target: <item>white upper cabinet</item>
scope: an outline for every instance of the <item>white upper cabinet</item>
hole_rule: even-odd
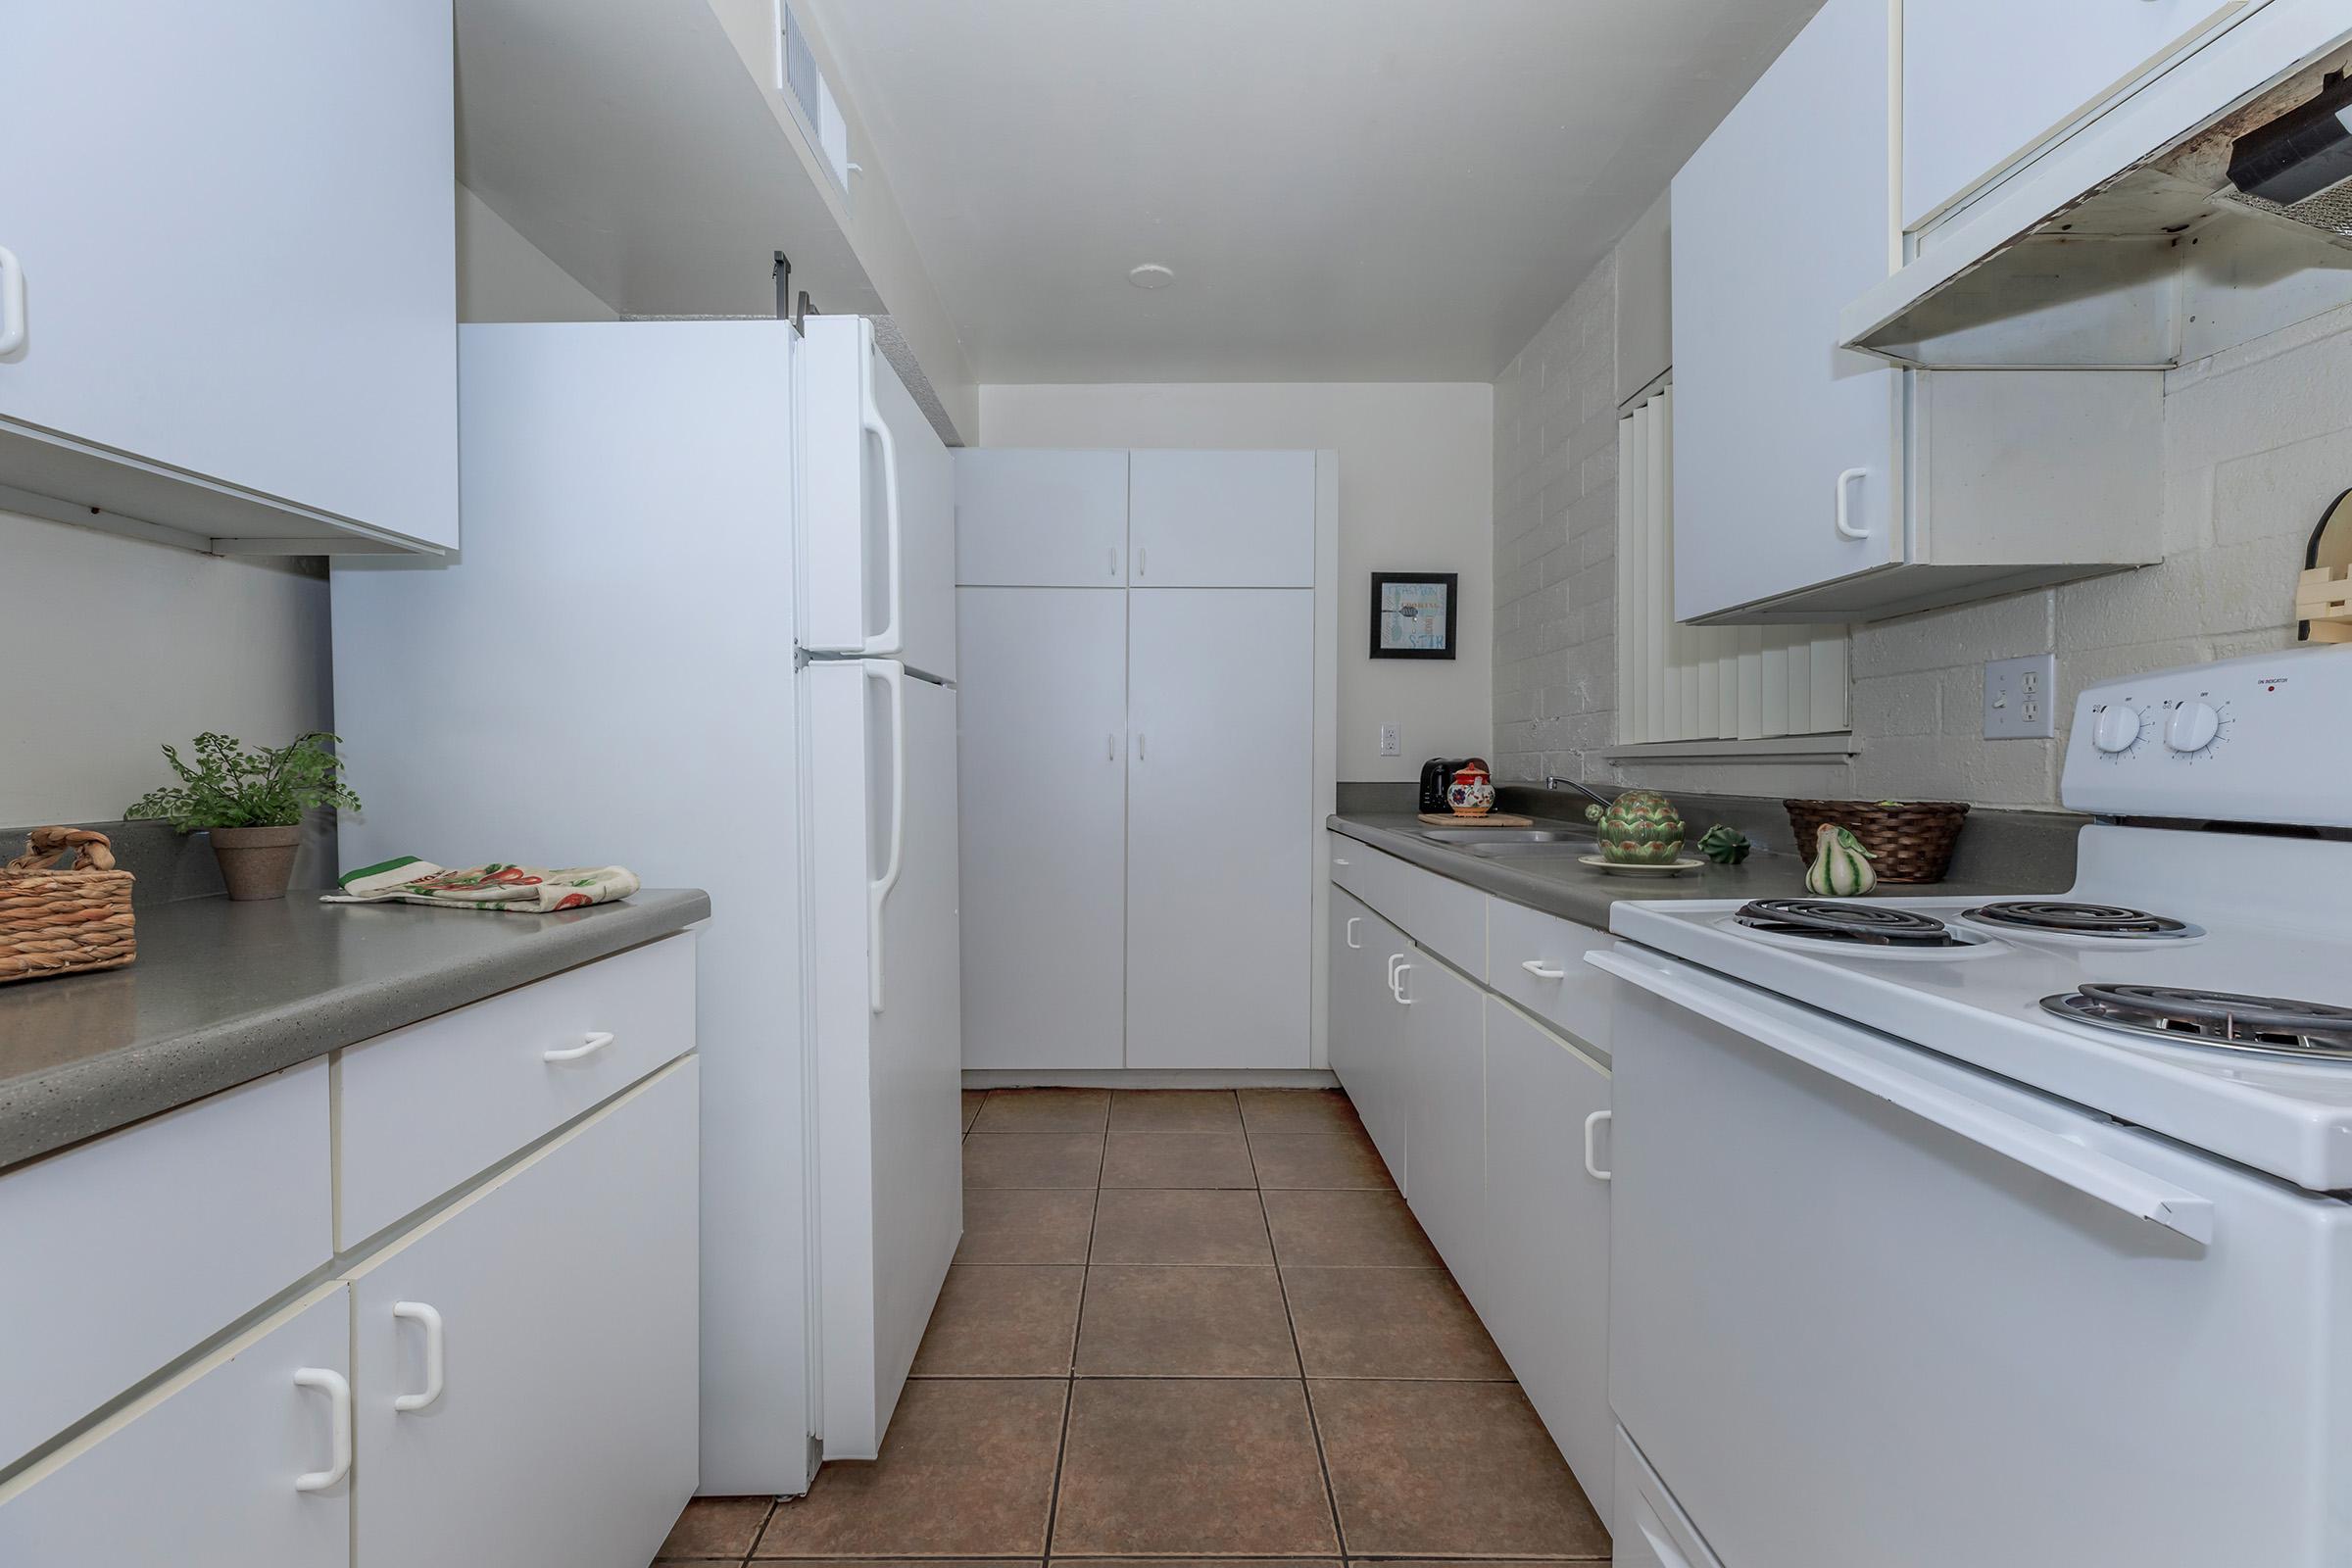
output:
[[[956,583],[969,586],[1102,587],[1127,584],[1128,488],[1129,455],[1124,451],[996,449],[963,449],[956,452]]]
[[[1138,451],[1130,454],[1130,581],[1140,587],[1313,587],[1316,456],[1310,451]]]
[[[1888,0],[1831,0],[1672,181],[1671,248],[1675,363],[1674,479],[1676,617],[1685,620],[1884,566],[1900,558],[1903,543],[1896,464],[1901,386],[1897,372],[1872,357],[1836,348],[1839,308],[1891,269],[1891,125],[1886,85],[1891,43]]]
[[[2243,0],[1902,0],[1903,175],[1902,223],[1914,229],[2113,93],[2220,25],[2254,8]]]
[[[303,553],[458,543],[452,12],[411,0],[244,0],[226,7],[122,0],[110,5],[39,4],[9,8],[8,90],[0,95],[0,140],[12,150],[0,229],[8,308],[23,341],[0,357],[0,482],[13,506],[84,522],[100,507],[124,530],[235,551],[301,539]]]

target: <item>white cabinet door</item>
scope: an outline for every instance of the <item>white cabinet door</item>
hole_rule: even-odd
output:
[[[1836,349],[1839,309],[1890,270],[1889,0],[1831,0],[1674,178],[1672,192],[1674,578],[1676,618],[1687,619],[1884,566],[1902,558],[1904,529],[1897,460],[1899,372],[1869,357]]]
[[[179,1568],[337,1568],[351,1561],[349,1294],[339,1285],[317,1293],[156,1390],[57,1454],[0,1486],[0,1562],[30,1568],[119,1568],[155,1563]],[[332,1479],[340,1447],[344,1474]]]
[[[1903,102],[1903,227],[1911,228],[2149,68],[2204,35],[2213,26],[2253,9],[2242,0],[1902,0]]]
[[[957,763],[961,844],[963,1060],[971,1068],[1116,1068],[1123,1064],[1126,955],[1127,594],[1124,589],[979,588],[958,589],[961,729]]]
[[[1311,587],[1314,581],[1315,453],[1299,451],[1138,451],[1130,454],[1130,512],[1131,582],[1138,586],[1232,586]]]
[[[1407,1010],[1397,1003],[1387,982],[1391,958],[1401,959],[1409,945],[1396,929],[1347,892],[1334,889],[1331,907],[1330,1020],[1330,1061],[1400,1192],[1405,1190],[1405,1086]]]
[[[1396,988],[1405,1004],[1408,1075],[1406,1142],[1411,1152],[1413,1183],[1407,1196],[1411,1208],[1474,1306],[1485,1313],[1489,1296],[1483,1209],[1485,1151],[1484,992],[1415,946],[1398,967]]]
[[[357,1523],[357,1561],[376,1568],[466,1562],[560,1563],[580,1568],[644,1568],[697,1484],[697,1057],[686,1057],[368,1264],[353,1280],[358,1441],[368,1496]]]
[[[1479,1305],[1485,1322],[1604,1523],[1613,1523],[1613,1425],[1607,1398],[1608,1184],[1586,1168],[1588,1118],[1594,1169],[1607,1170],[1610,1079],[1606,1070],[1498,998],[1487,998],[1486,1013],[1486,1298]]]
[[[451,8],[397,0],[251,0],[220,7],[123,0],[111,5],[26,5],[8,8],[8,90],[0,96],[0,141],[12,149],[0,242],[22,266],[26,314],[23,348],[0,357],[0,424],[18,424],[438,545],[458,544],[453,70]]]
[[[1311,590],[1139,589],[1129,593],[1129,719],[1131,730],[1127,903],[1127,1066],[1171,1068],[1305,1068],[1308,1064],[1312,864],[1317,823],[1310,815],[1314,646]]]
[[[956,451],[956,582],[973,586],[1113,586],[1127,583],[1128,503],[1128,454],[1123,451],[1001,449],[979,448]]]

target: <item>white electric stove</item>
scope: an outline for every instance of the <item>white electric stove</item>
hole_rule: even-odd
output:
[[[2307,1568],[2352,1562],[2352,840],[2325,835],[2352,827],[2352,648],[2232,660],[2096,687],[2079,703],[2063,778],[2066,804],[2104,818],[2082,833],[2076,886],[2065,896],[1618,904],[1615,949],[1590,958],[1623,982],[1613,1101],[1612,1396],[1631,1453],[1619,1481],[1621,1563],[1717,1560],[1728,1568],[1959,1568],[1963,1565]]]

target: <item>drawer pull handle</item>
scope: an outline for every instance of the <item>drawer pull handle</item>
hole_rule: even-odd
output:
[[[1406,995],[1404,989],[1404,978],[1411,973],[1414,966],[1410,963],[1399,963],[1395,969],[1392,979],[1392,991],[1396,1001],[1399,1004],[1408,1006],[1413,1004],[1413,999]]]
[[[445,1342],[443,1317],[436,1308],[424,1302],[399,1301],[391,1309],[393,1318],[419,1322],[424,1330],[425,1387],[421,1392],[397,1396],[392,1402],[396,1412],[411,1412],[427,1408],[441,1396],[444,1385]]]
[[[1590,1113],[1583,1123],[1583,1162],[1588,1175],[1605,1183],[1613,1179],[1613,1172],[1599,1167],[1594,1154],[1595,1132],[1599,1124],[1613,1120],[1612,1111],[1604,1109]]]
[[[1344,936],[1347,947],[1352,950],[1360,950],[1361,946],[1355,939],[1355,930],[1362,917],[1351,917],[1347,918]]]
[[[1540,979],[1553,981],[1565,979],[1566,971],[1564,967],[1544,964],[1542,959],[1531,959],[1522,961],[1522,967],[1530,974]]]
[[[1333,861],[1334,866],[1343,868],[1350,866],[1351,862],[1345,858],[1335,858]]]
[[[612,1043],[615,1037],[612,1032],[596,1031],[587,1034],[582,1044],[573,1048],[554,1049],[543,1052],[543,1061],[553,1064],[581,1060]]]
[[[297,1387],[323,1391],[329,1396],[331,1438],[330,1466],[327,1470],[300,1473],[293,1484],[298,1492],[318,1492],[333,1487],[345,1478],[352,1464],[352,1396],[349,1382],[339,1371],[306,1367],[297,1370],[293,1377]]]

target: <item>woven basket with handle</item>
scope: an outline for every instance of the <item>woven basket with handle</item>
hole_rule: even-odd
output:
[[[1783,801],[1796,835],[1798,856],[1810,858],[1820,826],[1831,823],[1848,828],[1873,858],[1873,869],[1881,882],[1933,883],[1944,878],[1969,807],[1965,804],[1945,802],[1886,803],[1882,802],[1790,799]]]
[[[110,840],[101,832],[45,826],[30,833],[25,854],[0,867],[0,983],[119,967],[135,958],[131,873],[115,868]]]

